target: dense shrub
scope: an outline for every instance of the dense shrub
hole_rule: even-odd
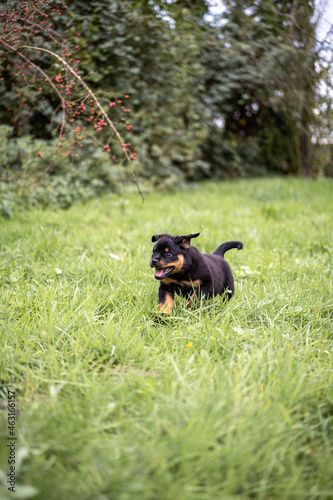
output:
[[[57,140],[49,141],[42,139],[35,139],[30,136],[26,136],[18,138],[10,138],[12,130],[7,126],[0,126],[0,139],[2,146],[0,150],[0,209],[3,215],[12,216],[12,203],[33,204],[44,207],[50,205],[56,205],[66,209],[75,201],[88,199],[106,191],[119,189],[121,182],[128,181],[129,173],[125,165],[112,163],[108,154],[89,142],[82,144],[81,155],[70,149],[72,144],[66,140],[62,144],[54,158],[54,154],[57,147]]]

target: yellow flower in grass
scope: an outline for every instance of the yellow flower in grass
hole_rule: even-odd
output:
[[[187,347],[188,348],[192,348],[193,347],[193,343],[192,342],[188,342]]]

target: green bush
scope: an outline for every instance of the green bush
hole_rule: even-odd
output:
[[[222,128],[216,127],[212,127],[210,135],[204,148],[205,160],[211,164],[208,177],[211,176],[218,179],[225,179],[238,177],[261,176],[268,174],[268,170],[263,162],[260,162],[260,145],[257,137],[243,137],[227,136]]]
[[[119,163],[112,163],[109,154],[89,142],[83,142],[79,148],[72,150],[69,140],[64,141],[57,151],[57,140],[47,141],[26,136],[19,138],[10,138],[11,132],[11,127],[1,125],[0,130],[0,139],[2,146],[0,150],[0,213],[8,217],[12,217],[12,206],[17,203],[28,205],[32,204],[43,207],[52,205],[67,208],[77,201],[86,200],[109,190],[117,190],[123,181],[128,180],[128,169]]]

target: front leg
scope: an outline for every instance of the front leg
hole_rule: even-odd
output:
[[[174,290],[164,286],[165,285],[161,284],[159,290],[159,310],[164,313],[169,315],[171,312],[174,301]]]

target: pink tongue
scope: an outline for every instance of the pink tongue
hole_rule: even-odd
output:
[[[164,273],[164,270],[162,269],[160,270],[156,270],[155,272],[155,276],[160,277],[162,277]]]

